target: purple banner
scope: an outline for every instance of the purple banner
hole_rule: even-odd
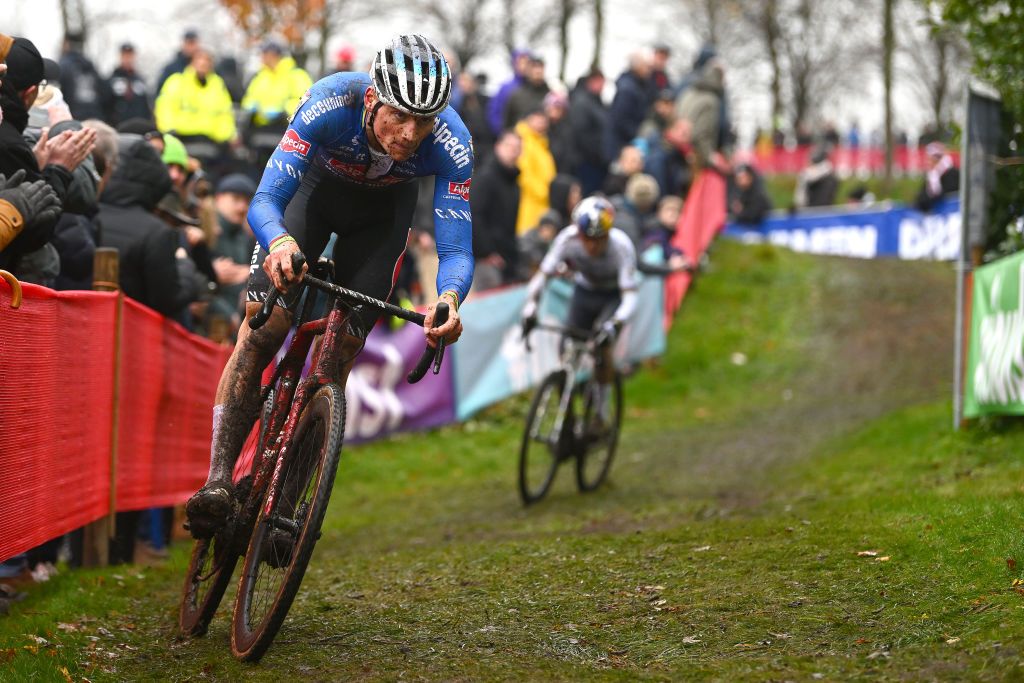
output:
[[[405,377],[418,360],[425,346],[424,335],[421,327],[407,323],[395,332],[380,324],[373,330],[348,379],[346,390],[347,407],[346,440],[356,442],[372,440],[395,432],[422,429],[455,422],[455,405],[451,369],[452,355],[448,353],[439,374],[435,376],[430,370],[418,384],[408,384]]]

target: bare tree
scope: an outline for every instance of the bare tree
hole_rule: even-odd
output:
[[[494,3],[489,0],[413,0],[412,7],[427,16],[444,29],[445,43],[454,52],[464,70],[475,57],[489,51],[491,44],[497,37],[493,29],[495,10]]]
[[[893,80],[893,62],[895,47],[894,13],[896,0],[883,0],[882,70],[884,95],[884,134],[885,156],[883,184],[883,192],[888,193],[891,187],[892,179],[893,153],[893,113],[892,102]]]
[[[924,0],[904,2],[899,8],[897,25],[902,27],[896,58],[896,72],[899,77],[928,109],[932,124],[938,129],[942,129],[954,118],[952,109],[962,101],[963,83],[969,69],[970,51],[963,37],[949,26],[941,22],[941,17],[931,15],[932,5]]]
[[[594,28],[594,51],[591,63],[592,68],[600,68],[602,54],[603,50],[604,28],[604,15],[605,17],[604,4],[605,0],[593,0],[593,14],[594,20],[593,24]]]

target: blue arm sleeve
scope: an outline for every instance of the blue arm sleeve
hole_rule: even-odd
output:
[[[472,250],[472,218],[468,199],[469,179],[459,181],[437,176],[435,183],[434,202],[436,247],[439,260],[439,267],[436,283],[438,294],[449,290],[456,291],[460,302],[465,300],[472,283],[474,267],[474,260]]]
[[[295,194],[316,150],[311,134],[297,130],[293,122],[270,158],[248,212],[248,222],[261,246],[266,250],[274,239],[287,232],[283,220],[285,209]]]

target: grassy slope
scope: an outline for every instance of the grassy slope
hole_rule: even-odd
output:
[[[465,425],[347,451],[324,535],[290,619],[260,666],[244,666],[230,660],[223,612],[206,638],[188,643],[175,637],[174,614],[185,549],[179,548],[169,568],[64,573],[0,622],[0,665],[19,677],[62,680],[61,665],[76,679],[318,680],[422,678],[435,680],[652,679],[840,679],[867,675],[887,679],[1013,678],[1020,675],[1022,597],[1011,584],[1023,574],[1006,559],[1022,558],[1017,501],[1020,491],[1019,429],[994,424],[952,435],[946,398],[949,373],[952,274],[944,264],[866,263],[803,257],[770,249],[721,244],[673,331],[668,356],[629,381],[627,427],[610,486],[588,497],[574,494],[568,470],[562,472],[549,499],[525,512],[514,497],[514,464],[525,400],[510,401]],[[30,634],[51,641],[32,653]]]

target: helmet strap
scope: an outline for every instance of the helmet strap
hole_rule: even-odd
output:
[[[370,111],[366,124],[368,129],[368,133],[376,140],[376,134],[373,127],[377,115],[384,103],[378,99]],[[376,141],[380,144],[379,140]]]

